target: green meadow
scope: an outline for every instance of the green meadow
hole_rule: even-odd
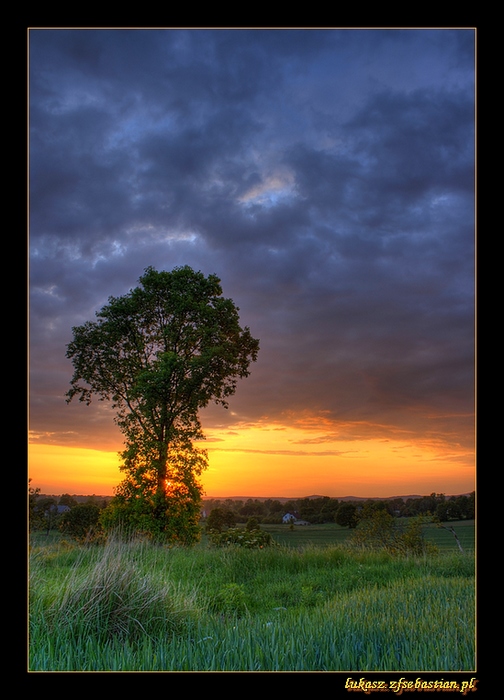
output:
[[[334,523],[325,523],[316,525],[295,526],[291,529],[286,525],[262,525],[261,527],[272,534],[276,541],[287,547],[300,547],[308,545],[321,546],[327,546],[347,543],[353,532]],[[459,551],[456,539],[448,530],[438,527],[434,524],[426,524],[424,528],[424,536],[426,540],[436,545],[441,552]],[[475,545],[475,520],[464,520],[450,523],[454,530],[464,551],[474,551]]]
[[[438,545],[438,553],[419,556],[394,556],[383,551],[359,551],[347,545],[348,531],[335,525],[298,527],[268,526],[279,546],[256,550],[235,547],[211,548],[205,540],[191,549],[158,546],[144,542],[109,539],[106,545],[82,546],[57,535],[32,534],[29,557],[29,671],[473,671],[475,667],[475,586],[474,523],[463,522],[454,525],[465,552],[460,552],[451,533],[429,526],[424,534]]]

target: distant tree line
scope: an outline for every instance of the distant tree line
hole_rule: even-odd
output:
[[[215,509],[231,513],[236,523],[246,523],[250,517],[256,517],[261,524],[280,524],[284,515],[289,512],[299,519],[314,524],[336,522],[345,527],[355,527],[359,521],[368,517],[376,510],[382,510],[395,518],[400,518],[430,515],[441,521],[460,520],[470,520],[475,518],[475,492],[468,495],[450,496],[435,493],[417,498],[372,499],[350,501],[324,496],[313,498],[292,499],[282,503],[279,499],[205,499],[203,505],[207,516]]]
[[[371,520],[378,523],[380,515],[393,519],[432,516],[440,523],[451,521],[475,519],[475,492],[467,495],[451,496],[433,493],[427,496],[408,498],[352,500],[341,500],[327,496],[293,499],[283,502],[277,499],[205,499],[203,503],[202,516],[206,530],[220,531],[245,523],[248,529],[255,529],[255,524],[282,524],[285,513],[290,513],[297,519],[316,524],[336,522],[341,526],[353,529],[361,522]],[[92,531],[99,532],[100,524],[107,512],[110,499],[97,496],[80,496],[65,494],[58,497],[42,495],[40,489],[29,486],[29,522],[31,530],[58,530],[79,540],[88,540]]]
[[[53,530],[58,530],[66,533],[80,540],[86,539],[91,531],[98,523],[100,514],[108,505],[109,498],[94,496],[72,496],[66,493],[59,496],[49,496],[41,494],[39,488],[29,486],[29,527],[31,531],[37,530],[44,531],[48,534]]]

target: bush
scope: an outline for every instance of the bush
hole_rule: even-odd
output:
[[[101,542],[103,539],[103,532],[99,523],[100,509],[96,504],[89,503],[79,504],[63,514],[60,521],[60,530],[68,534],[80,542]]]
[[[438,549],[435,544],[425,540],[423,533],[423,528],[425,524],[432,521],[432,518],[422,516],[418,516],[410,519],[405,528],[399,535],[396,542],[396,549],[399,553],[419,555],[430,553],[437,553]]]
[[[167,635],[181,630],[198,614],[194,594],[185,595],[174,581],[156,575],[154,571],[145,571],[150,562],[149,550],[144,545],[115,540],[112,536],[104,546],[82,551],[64,578],[56,584],[50,596],[43,597],[40,592],[40,566],[45,564],[39,556],[34,565],[36,577],[33,581],[32,600],[32,611],[43,606],[45,622],[48,626],[52,639],[61,635],[69,640],[95,639],[103,643],[123,640],[129,643],[144,639],[146,635]]]
[[[247,531],[250,531],[259,530],[259,523],[256,517],[250,517],[247,522],[245,527]]]
[[[423,535],[423,526],[432,519],[428,517],[418,516],[409,520],[405,527],[397,527],[395,520],[391,515],[384,510],[379,509],[360,522],[350,542],[354,546],[375,550],[386,550],[392,554],[415,555],[420,555],[428,553],[437,553],[437,548],[433,544],[426,541]]]
[[[129,536],[140,536],[157,543],[190,546],[199,541],[201,529],[199,523],[200,512],[198,505],[189,499],[162,497],[155,496],[133,499],[127,499],[117,495],[101,513],[100,520],[102,526],[107,533],[120,531]]]
[[[213,508],[210,513],[207,520],[206,527],[207,532],[214,531],[221,532],[224,528],[233,527],[236,525],[236,518],[233,512],[225,508]]]
[[[254,548],[261,549],[265,547],[274,546],[275,543],[270,533],[257,529],[250,530],[238,528],[230,528],[224,532],[212,531],[209,534],[210,543],[216,546],[237,546],[250,549]]]
[[[214,612],[222,614],[228,614],[241,615],[246,612],[245,593],[243,585],[232,583],[227,583],[221,587],[213,599],[210,604],[210,609]]]
[[[343,527],[354,528],[358,525],[358,518],[357,509],[354,503],[342,503],[339,507],[334,516],[334,519],[336,523]]]

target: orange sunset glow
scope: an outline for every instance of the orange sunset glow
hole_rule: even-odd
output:
[[[209,392],[190,387],[191,431],[200,420],[209,462],[200,479],[206,497],[299,498],[314,495],[369,498],[432,494],[459,495],[475,491],[476,280],[475,157],[475,32],[467,29],[353,30],[37,30],[30,32],[29,103],[29,477],[42,493],[110,496],[123,479],[119,455],[128,436],[120,432],[122,408],[135,416],[128,391],[134,378],[139,396],[150,384],[142,370],[156,368],[154,386],[173,378],[169,353],[139,348],[154,327],[140,324],[133,343],[128,315],[125,349],[117,345],[120,333],[113,322],[99,343],[90,329],[115,316],[117,299],[137,302],[159,283],[177,279],[181,303],[168,294],[159,319],[172,319],[204,278],[223,297],[199,306],[197,327],[207,339],[214,335],[216,310],[221,308],[229,338],[241,338],[240,359],[222,342],[206,354],[196,342],[181,353],[179,342],[164,346],[188,364],[180,375],[185,386],[192,358]],[[163,393],[162,413],[170,406],[175,420],[188,420],[177,386],[169,401]],[[124,372],[105,386],[109,363]],[[168,422],[151,433],[158,437],[176,424]],[[229,375],[212,376],[229,359]]]
[[[460,494],[474,490],[474,465],[471,453],[461,447],[457,450],[435,442],[377,437],[363,440],[330,440],[313,430],[271,424],[267,425],[245,426],[233,431],[213,429],[207,432],[207,441],[200,446],[208,450],[209,468],[201,475],[205,496],[212,497],[253,496],[258,497],[297,497],[310,495],[376,497],[431,493]],[[33,483],[45,493],[67,493],[112,495],[121,478],[119,454],[115,451],[35,443],[30,445],[30,473]]]

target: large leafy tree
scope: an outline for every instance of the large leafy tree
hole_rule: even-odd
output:
[[[240,326],[238,309],[232,300],[223,297],[220,281],[216,275],[207,276],[184,265],[169,272],[147,268],[138,286],[122,297],[110,297],[107,304],[96,315],[98,319],[73,328],[73,339],[67,347],[67,357],[73,362],[74,370],[67,402],[76,397],[88,405],[94,397],[110,402],[116,411],[116,422],[126,438],[122,469],[128,474],[119,494],[126,501],[152,499],[157,513],[175,500],[196,503],[200,494],[196,476],[205,466],[206,453],[195,448],[193,442],[203,437],[197,412],[212,401],[227,407],[227,400],[235,392],[238,380],[249,375],[249,364],[257,359],[260,342],[251,336],[249,328]]]

